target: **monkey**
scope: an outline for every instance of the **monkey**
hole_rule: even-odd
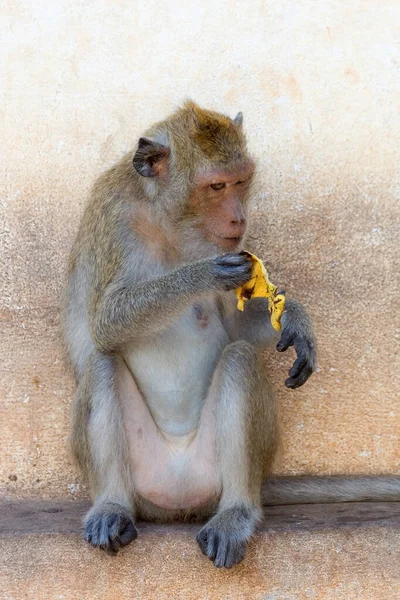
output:
[[[247,544],[262,520],[262,501],[303,500],[312,486],[307,482],[294,491],[289,483],[268,482],[280,442],[277,412],[271,387],[259,357],[264,346],[273,342],[280,353],[293,346],[297,356],[284,384],[292,390],[304,385],[316,367],[316,342],[310,317],[304,307],[293,298],[286,301],[279,341],[268,317],[267,299],[255,298],[247,301],[244,312],[237,311],[234,290],[250,279],[251,264],[244,250],[256,165],[248,150],[241,112],[233,119],[219,113],[201,108],[190,99],[164,120],[149,128],[130,152],[96,181],[85,209],[68,264],[63,317],[65,343],[78,385],[72,407],[70,448],[90,488],[93,504],[84,520],[84,540],[112,554],[137,538],[136,520],[168,521],[193,519],[204,522],[196,538],[201,551],[217,567],[230,568],[244,559]]]

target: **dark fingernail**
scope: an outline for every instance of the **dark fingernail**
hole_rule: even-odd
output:
[[[285,382],[285,386],[290,389],[295,389],[301,385],[299,382],[299,380],[294,378],[288,378]]]

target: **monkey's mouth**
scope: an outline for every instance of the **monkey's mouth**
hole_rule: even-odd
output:
[[[242,240],[242,236],[222,237],[217,236],[216,241],[217,239],[217,245],[224,247],[228,247],[230,248],[238,246]]]

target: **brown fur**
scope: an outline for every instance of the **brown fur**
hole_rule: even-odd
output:
[[[149,211],[142,207],[135,212],[132,221],[132,227],[133,231],[143,243],[149,254],[156,261],[163,264],[171,266],[178,263],[179,259],[179,254],[176,242],[174,244],[174,236],[170,231],[170,236],[160,223],[155,222],[155,219],[151,217]]]
[[[232,120],[225,116],[214,112],[203,110],[192,102],[187,102],[184,107],[184,110],[189,111],[191,117],[190,132],[195,143],[200,149],[214,164],[225,163],[233,160],[235,161],[243,158],[244,137],[240,127],[234,124]]]

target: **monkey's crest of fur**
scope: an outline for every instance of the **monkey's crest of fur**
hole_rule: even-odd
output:
[[[181,110],[187,111],[190,119],[190,133],[195,143],[206,157],[215,162],[220,163],[225,163],[242,158],[242,153],[245,148],[246,144],[245,138],[240,128],[242,127],[226,116],[215,112],[202,109],[192,101],[187,101]]]
[[[182,107],[178,108],[168,119],[156,125],[146,132],[146,136],[171,148],[179,166],[180,164],[184,165],[186,170],[188,163],[206,167],[209,164],[222,166],[228,169],[235,169],[239,163],[247,157],[246,140],[241,125],[243,119],[240,112],[234,120],[226,116],[216,112],[203,109],[191,100],[187,100]]]

